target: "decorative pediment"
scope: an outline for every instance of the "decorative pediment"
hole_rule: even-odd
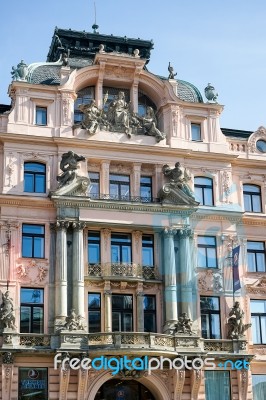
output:
[[[259,152],[256,147],[256,144],[258,140],[262,140],[265,141],[266,139],[266,128],[262,126],[261,126],[253,133],[252,133],[248,140],[248,147],[250,152],[252,153]]]
[[[186,169],[182,169],[179,162],[177,162],[172,170],[168,165],[164,165],[162,170],[164,175],[169,181],[169,183],[166,183],[160,190],[158,194],[159,199],[167,204],[174,204],[178,205],[191,206],[195,207],[200,204],[195,200],[194,195],[187,182],[191,179]]]
[[[55,196],[87,196],[87,193],[89,188],[90,182],[89,178],[85,177],[81,177],[77,176],[73,181],[68,184],[65,185],[54,191],[50,192],[49,197]]]
[[[246,289],[248,293],[255,294],[266,294],[266,277],[263,277],[261,278],[255,282],[256,283],[246,285]]]

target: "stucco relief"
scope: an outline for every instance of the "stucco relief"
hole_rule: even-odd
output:
[[[262,154],[257,150],[256,146],[256,143],[258,139],[266,140],[266,128],[262,126],[260,126],[249,138],[247,147],[250,152],[253,153],[258,152],[256,153]]]
[[[222,171],[221,174],[221,180],[222,198],[222,202],[225,203],[230,203],[229,198],[230,198],[231,188],[231,181],[230,176],[228,171]]]
[[[220,270],[215,271],[211,269],[206,270],[206,268],[202,271],[198,269],[198,287],[200,291],[205,292],[212,291],[217,292],[221,292],[223,289],[223,283],[222,276]]]
[[[246,287],[247,292],[253,294],[266,294],[266,277],[260,277],[255,283],[251,284],[247,284]]]
[[[46,283],[47,281],[49,264],[47,260],[24,259],[18,259],[17,262],[16,273],[19,280],[24,282],[27,283],[33,284]]]

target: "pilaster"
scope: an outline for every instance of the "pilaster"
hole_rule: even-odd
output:
[[[73,290],[72,305],[75,310],[76,314],[84,318],[85,314],[84,307],[84,265],[83,242],[83,231],[86,223],[77,222],[73,222],[73,265],[72,263]]]
[[[7,352],[2,354],[2,400],[10,400],[11,398],[11,386],[13,378],[14,366],[14,360],[13,356],[11,352]]]
[[[106,332],[112,332],[112,295],[110,283],[111,282],[107,281],[105,283],[104,290],[104,294],[105,310],[105,314],[104,325],[105,323],[104,330]]]
[[[109,194],[109,177],[110,161],[102,161],[101,164],[101,177],[102,179],[100,181],[100,193],[105,194]]]
[[[193,294],[194,272],[194,265],[192,264],[193,238],[193,233],[189,226],[179,231],[180,247],[180,274],[181,296],[181,305],[182,313],[187,313],[189,318],[193,319]]]

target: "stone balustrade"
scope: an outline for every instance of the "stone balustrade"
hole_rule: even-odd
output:
[[[247,147],[247,143],[242,141],[229,141],[229,148],[231,152],[240,153],[246,153],[248,148]]]
[[[160,275],[159,275],[157,267],[147,266],[143,266],[139,264],[131,263],[105,263],[103,264],[88,264],[88,277],[100,277],[104,279],[117,278],[122,277],[124,281],[124,279],[135,279],[156,280],[160,280]]]

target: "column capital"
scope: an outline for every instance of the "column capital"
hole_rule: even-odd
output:
[[[86,223],[84,222],[74,222],[73,221],[72,226],[75,231],[79,231],[84,229],[86,227]]]
[[[177,233],[177,229],[169,227],[165,227],[163,231],[164,236],[168,237],[172,237]]]
[[[105,296],[110,295],[112,295],[112,291],[110,290],[106,290],[108,289],[104,290],[104,294]]]
[[[180,229],[179,234],[180,238],[193,238],[194,234],[193,230],[192,229],[188,227],[183,227],[185,228]]]
[[[12,353],[10,352],[5,352],[4,354],[3,352],[2,361],[3,359],[3,364],[13,364],[14,362],[14,357]]]
[[[70,222],[68,221],[59,221],[59,220],[53,225],[55,225],[55,229],[58,230],[67,230],[70,225]]]

